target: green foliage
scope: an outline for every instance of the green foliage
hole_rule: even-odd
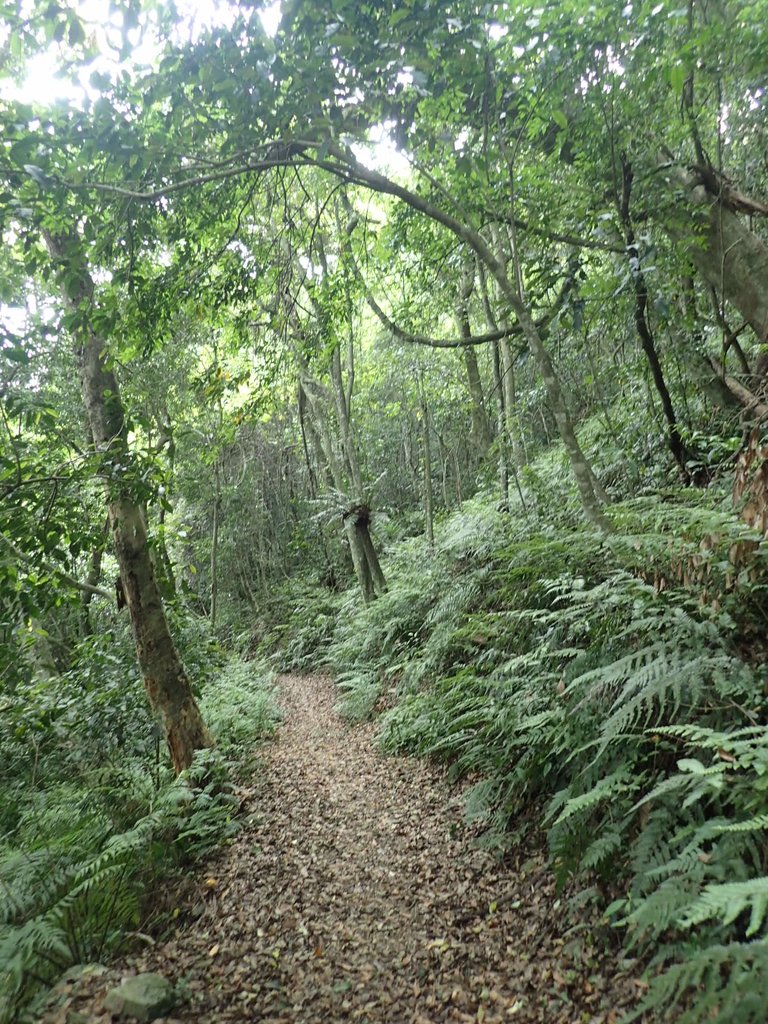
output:
[[[39,988],[71,964],[102,958],[132,942],[137,932],[151,929],[159,911],[172,909],[163,894],[173,876],[235,832],[237,804],[229,779],[251,755],[259,740],[273,730],[277,715],[270,673],[258,664],[225,659],[211,647],[210,633],[189,623],[181,636],[185,655],[202,662],[205,651],[216,654],[203,677],[202,707],[217,742],[216,750],[200,752],[190,770],[175,779],[166,760],[161,732],[152,718],[123,633],[87,637],[72,654],[73,666],[65,674],[49,678],[30,676],[4,697],[0,736],[3,773],[2,840],[0,851],[0,1022],[12,1021]]]
[[[277,594],[274,607],[270,609],[272,618],[277,619],[262,644],[263,649],[272,649],[276,660],[280,667],[287,670],[312,669],[324,660],[327,646],[334,633],[339,607],[342,601],[340,595],[327,590],[318,592],[316,585],[309,584],[306,580],[299,579],[294,581]]]
[[[157,884],[173,869],[188,864],[232,833],[236,802],[228,793],[221,756],[209,753],[200,756],[189,771],[177,779],[164,772],[158,790],[136,765],[131,775],[123,774],[119,789],[89,794],[70,786],[36,800],[22,824],[25,848],[6,854],[0,863],[0,919],[4,925],[0,947],[0,1020],[8,1021],[39,984],[75,963],[96,960],[130,942],[155,897]],[[125,831],[115,831],[110,802],[130,803],[140,817]]]
[[[353,671],[339,674],[336,678],[336,683],[341,695],[339,703],[339,709],[344,718],[351,722],[366,721],[372,717],[381,693],[381,685],[380,680],[376,674],[370,672],[366,673]]]
[[[399,700],[384,718],[386,746],[443,758],[457,775],[477,777],[469,808],[494,841],[531,808],[540,809],[560,877],[587,871],[622,892],[615,913],[639,949],[660,941],[664,972],[648,999],[707,1018],[736,1005],[749,1018],[748,971],[762,980],[764,795],[760,743],[766,702],[759,670],[766,614],[764,553],[744,564],[729,553],[757,539],[718,503],[717,493],[657,493],[670,482],[669,442],[678,431],[686,446],[682,475],[724,467],[743,433],[729,374],[753,385],[764,342],[765,259],[739,265],[740,242],[716,252],[729,212],[750,213],[748,240],[763,245],[757,197],[766,194],[765,3],[568,3],[442,4],[282,4],[282,31],[268,38],[255,5],[243,5],[226,25],[182,26],[175,6],[119,0],[108,44],[121,67],[92,74],[90,97],[79,105],[0,101],[1,304],[14,314],[0,328],[0,680],[0,821],[15,848],[73,847],[66,806],[77,807],[93,837],[76,840],[95,855],[150,814],[145,785],[162,792],[161,738],[141,699],[124,623],[101,610],[89,631],[70,587],[103,539],[102,474],[146,506],[163,567],[176,637],[223,747],[237,757],[273,718],[256,669],[225,660],[202,620],[210,612],[222,639],[251,633],[286,667],[330,666],[339,678],[346,714],[366,717],[398,687]],[[391,590],[366,609],[351,595],[315,591],[310,575],[342,587],[350,572],[337,517],[319,527],[311,512],[352,483],[414,532],[429,475],[437,518],[458,505],[433,548],[413,537],[390,559]],[[4,72],[22,83],[26,57],[54,54],[67,81],[94,56],[97,28],[64,4],[5,2]],[[470,397],[464,355],[385,339],[363,303],[369,289],[402,327],[440,338],[457,313],[458,280],[466,265],[478,268],[466,301],[466,331],[507,325],[519,297],[552,361],[516,336],[509,354],[477,346],[479,381]],[[90,450],[72,389],[74,327],[87,328],[119,371],[132,443],[118,462]],[[555,375],[568,391],[582,446],[611,497],[655,491],[611,508],[612,537],[584,532],[558,433]],[[410,160],[397,187],[352,161],[374,125]],[[67,945],[66,920],[30,907],[28,942],[55,959]],[[507,520],[490,500],[465,501],[495,473],[499,458],[522,491]],[[132,38],[163,49],[149,69],[130,60]],[[302,414],[294,411],[298,377],[316,377]],[[46,254],[45,233],[70,238],[62,261]],[[482,451],[473,419],[484,411],[494,444]],[[675,185],[674,171],[696,167],[695,190]],[[693,196],[709,190],[720,231]],[[74,867],[52,907],[81,883]],[[70,309],[90,274],[95,294]],[[560,305],[566,262],[578,268]]]
[[[688,492],[625,502],[610,510],[617,531],[606,539],[581,530],[499,517],[480,501],[444,522],[432,551],[423,542],[409,541],[390,560],[390,592],[366,609],[345,605],[327,655],[347,705],[367,716],[385,691],[397,685],[398,698],[381,719],[383,746],[446,760],[454,776],[475,778],[467,803],[467,817],[484,824],[489,845],[504,845],[536,811],[547,832],[553,865],[562,882],[575,875],[596,880],[616,898],[607,913],[622,928],[627,945],[652,959],[650,989],[642,1007],[688,1020],[757,1020],[759,998],[747,990],[749,970],[760,976],[768,906],[764,838],[768,825],[764,675],[732,641],[753,629],[763,612],[762,554],[740,573],[732,553],[755,535],[720,505],[715,491],[692,500]]]
[[[223,754],[240,762],[253,750],[256,741],[271,734],[278,720],[273,682],[273,672],[258,662],[248,662],[233,657],[227,661],[220,671],[214,685],[208,687],[204,692],[200,705],[203,716],[219,749]]]

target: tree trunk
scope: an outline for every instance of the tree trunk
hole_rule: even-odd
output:
[[[332,355],[331,373],[334,387],[334,395],[343,455],[350,481],[353,497],[358,501],[362,501],[363,495],[363,485],[357,449],[353,435],[348,402],[348,394],[344,386],[340,346],[336,345]]]
[[[82,591],[80,601],[80,632],[83,637],[92,635],[92,627],[90,615],[90,606],[94,593],[94,589],[100,584],[103,557],[105,545],[109,530],[109,521],[108,517],[103,526],[101,538],[92,550],[89,559],[89,567],[85,582],[88,589]]]
[[[493,371],[494,387],[497,403],[498,469],[498,475],[501,506],[504,510],[509,510],[509,481],[508,454],[505,407],[501,368],[499,343],[495,342],[493,348]]]
[[[508,338],[504,337],[494,344],[494,378],[498,396],[498,431],[500,443],[499,476],[502,509],[509,510],[509,474],[511,470],[523,511],[528,513],[520,481],[519,471],[527,464],[527,457],[519,428],[519,421],[517,417],[517,396],[515,384],[514,360]],[[499,323],[491,305],[486,276],[482,265],[478,260],[484,307],[488,324],[494,329],[498,329]],[[500,258],[503,258],[499,234],[495,231],[494,238]],[[509,460],[510,447],[513,458],[511,466]],[[503,317],[502,322],[506,329],[508,325]]]
[[[177,596],[177,588],[174,569],[166,543],[165,508],[161,507],[157,519],[157,527],[152,533],[152,542],[153,563],[163,597],[165,601],[174,601]]]
[[[345,513],[342,518],[349,545],[350,552],[355,572],[364,604],[370,604],[376,597],[373,578],[365,549],[362,543],[362,537],[355,520],[355,508]]]
[[[360,498],[355,495],[355,504],[342,515],[355,572],[365,603],[369,603],[378,594],[386,592],[387,585],[368,530],[370,511]],[[306,369],[302,369],[302,388],[306,399],[305,412],[309,412],[307,427],[311,419],[313,428],[325,457],[332,486],[339,492],[344,492],[346,483],[342,466],[335,452],[324,408],[330,400],[326,389],[310,375]],[[352,439],[350,425],[347,419],[345,426],[339,428],[342,435],[342,444],[346,443],[344,462],[351,478],[350,482],[353,487],[357,484],[362,490],[362,479],[356,448]],[[334,400],[339,421],[348,407],[340,372],[333,372]]]
[[[45,239],[51,256],[69,276],[63,292],[80,319],[76,330],[83,396],[95,447],[102,456],[108,502],[109,519],[125,600],[129,610],[139,664],[151,706],[161,719],[174,768],[177,773],[190,766],[196,750],[211,746],[211,738],[203,722],[186,673],[171,637],[152,565],[144,518],[137,502],[132,498],[124,481],[125,467],[131,464],[124,413],[115,376],[105,359],[106,343],[90,328],[86,310],[94,304],[94,284],[84,264],[79,240],[75,235],[57,236],[46,234]],[[73,271],[78,274],[77,288],[71,286]]]
[[[370,579],[374,592],[374,596],[384,594],[387,589],[387,584],[371,539],[369,530],[370,518],[370,509],[365,505],[358,505],[347,511],[344,516],[345,523],[351,522],[354,529],[357,549],[363,553],[365,562],[364,577]]]
[[[649,365],[656,390],[659,396],[668,429],[668,445],[671,453],[678,466],[685,484],[691,483],[691,475],[688,467],[689,455],[682,439],[670,393],[667,387],[654,339],[647,317],[648,294],[646,281],[643,273],[630,210],[631,193],[634,174],[632,165],[623,151],[621,155],[622,175],[622,193],[619,211],[624,228],[630,273],[632,277],[635,301],[634,306],[634,321],[640,343]]]
[[[215,629],[217,619],[218,599],[218,555],[221,497],[220,472],[219,462],[217,457],[214,467],[214,497],[211,542],[210,575],[211,598],[210,617],[211,628]]]
[[[420,389],[421,421],[423,465],[423,482],[425,525],[425,534],[430,548],[434,545],[433,487],[432,478],[432,460],[428,412],[426,400],[424,393],[422,379]]]
[[[688,256],[710,286],[721,296],[735,307],[754,330],[759,342],[765,342],[768,337],[768,247],[759,236],[751,231],[721,197],[709,191],[700,174],[678,166],[664,168],[663,173],[667,184],[682,191],[686,199],[694,208],[693,225],[690,217],[680,218],[676,208],[668,213],[663,226],[672,239],[685,247]]]
[[[484,458],[492,442],[492,434],[485,403],[483,388],[476,352],[473,346],[466,344],[463,348],[463,355],[467,376],[467,382],[471,400],[472,420],[472,437],[479,462]],[[462,275],[456,314],[460,335],[463,339],[469,340],[472,336],[469,312],[469,302],[474,286],[474,269],[471,265],[466,267]]]

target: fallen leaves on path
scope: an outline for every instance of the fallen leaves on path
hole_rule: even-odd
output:
[[[334,711],[336,692],[327,677],[288,675],[280,679],[285,720],[267,752],[264,773],[248,794],[246,812],[252,815],[236,841],[200,871],[196,901],[180,914],[174,935],[128,962],[129,971],[159,971],[186,993],[187,1001],[172,1018],[188,1024],[260,1021],[272,1024],[334,1024],[341,1021],[431,1024],[438,1022],[612,1024],[639,995],[635,981],[620,970],[618,957],[595,948],[590,913],[577,925],[567,922],[540,850],[529,851],[514,864],[501,863],[475,845],[461,825],[461,802],[432,767],[415,759],[385,757],[376,750],[373,726],[346,727]]]

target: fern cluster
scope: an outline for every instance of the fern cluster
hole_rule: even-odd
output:
[[[768,995],[755,987],[765,973],[768,855],[768,745],[764,669],[745,655],[744,640],[760,627],[765,608],[762,557],[752,533],[713,494],[668,493],[615,506],[611,512],[617,531],[607,538],[532,517],[505,518],[478,499],[444,523],[434,550],[414,539],[390,561],[391,590],[370,607],[343,606],[326,657],[356,713],[371,713],[383,693],[382,741],[386,749],[412,752],[445,760],[456,777],[473,777],[466,813],[485,824],[488,843],[507,843],[536,809],[547,832],[553,865],[562,882],[576,875],[613,897],[606,916],[621,928],[628,947],[651,959],[649,991],[641,1009],[693,1021],[766,1019]],[[752,548],[749,566],[736,564],[747,544]]]
[[[0,843],[0,1024],[23,1019],[34,994],[72,964],[97,960],[151,926],[161,889],[167,890],[169,877],[230,836],[235,828],[236,802],[229,779],[259,738],[272,730],[277,716],[270,674],[262,665],[231,659],[211,674],[200,701],[218,745],[215,751],[201,752],[189,772],[175,779],[166,759],[160,731],[147,712],[138,680],[125,678],[124,663],[97,640],[88,640],[77,663],[54,687],[33,677],[7,696],[0,737],[0,752],[7,779],[2,806],[3,839]]]

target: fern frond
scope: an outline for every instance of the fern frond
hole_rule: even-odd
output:
[[[716,919],[725,926],[730,925],[743,913],[748,910],[750,915],[745,934],[748,938],[760,932],[768,912],[768,876],[743,882],[708,885],[697,899],[679,919],[680,926],[689,929],[705,921]]]

